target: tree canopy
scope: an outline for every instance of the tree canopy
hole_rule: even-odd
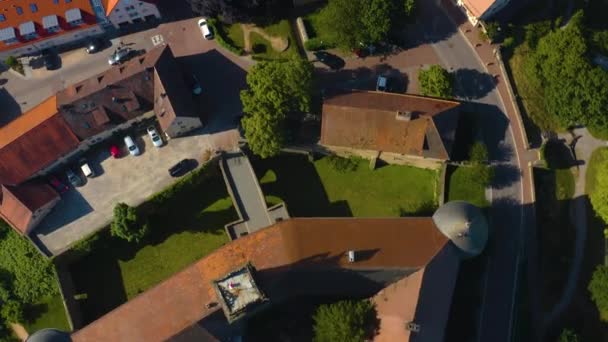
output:
[[[419,85],[421,94],[427,96],[431,96],[445,98],[451,98],[453,94],[453,77],[449,72],[438,65],[432,65],[428,70],[420,70],[418,77]]]
[[[560,335],[558,342],[579,342],[579,339],[577,334],[573,331],[569,329],[563,329]]]
[[[366,329],[374,317],[375,312],[374,305],[368,300],[360,301],[342,301],[327,305],[321,305],[314,315],[314,342],[331,342],[346,341],[353,342],[364,341],[367,334]]]
[[[248,89],[241,92],[241,99],[245,115],[241,121],[251,150],[256,154],[264,158],[276,155],[285,144],[285,133],[284,122],[287,115],[291,113],[304,113],[310,111],[312,99],[313,79],[313,67],[308,61],[297,59],[286,61],[280,61],[260,62],[253,67],[247,76]]]
[[[561,124],[565,127],[577,124],[584,124],[599,129],[604,129],[608,128],[605,110],[608,106],[608,73],[599,67],[592,64],[589,59],[589,46],[586,40],[582,12],[578,12],[570,21],[566,27],[552,31],[538,41],[537,47],[531,54],[525,66],[525,72],[528,79],[534,88],[542,90],[547,111],[555,115]]]
[[[281,15],[284,9],[283,4],[286,2],[277,0],[190,0],[191,5],[193,12],[206,17],[219,17],[224,21],[229,23],[240,22],[250,22],[258,18],[267,17],[276,17]]]
[[[600,312],[600,316],[602,320],[607,321],[608,319],[608,266],[604,265],[598,265],[593,274],[590,282],[588,286],[588,289],[591,295],[591,298]]]
[[[111,226],[111,234],[131,242],[139,242],[147,234],[148,228],[148,224],[141,224],[141,223],[138,217],[136,208],[129,206],[124,203],[118,203],[115,207],[113,212],[114,216]]]
[[[328,4],[321,10],[320,19],[320,25],[331,41],[344,50],[349,50],[358,47],[360,43],[376,43],[385,40],[390,30],[397,11],[397,2],[394,0],[329,0]]]

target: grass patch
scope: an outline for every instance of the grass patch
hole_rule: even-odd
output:
[[[139,246],[110,236],[109,230],[102,231],[98,235],[91,252],[70,265],[70,271],[74,280],[77,293],[86,295],[81,303],[85,322],[90,322],[137,295],[155,285],[226,243],[228,239],[223,228],[225,224],[238,219],[216,163],[212,163],[141,205],[138,209],[147,214],[152,224],[151,234]]]
[[[485,196],[485,186],[478,181],[478,176],[474,169],[475,168],[463,166],[459,167],[448,166],[446,177],[447,181],[447,201],[463,200],[482,208],[489,206],[489,203]]]
[[[47,328],[53,328],[65,331],[69,331],[71,330],[68,322],[66,312],[63,303],[61,295],[58,294],[53,296],[47,297],[36,303],[26,310],[26,316],[30,317],[31,321],[24,324],[24,325],[28,332],[32,333],[39,330]]]
[[[244,38],[243,31],[240,24],[236,23],[237,24],[223,24],[223,29],[226,34],[227,37],[233,45],[241,49],[243,49],[244,45]]]
[[[355,171],[343,172],[335,170],[326,156],[312,163],[307,160],[306,156],[285,154],[273,158],[263,159],[253,158],[252,162],[257,174],[261,178],[262,188],[267,197],[280,199],[286,203],[292,217],[392,217],[404,215],[427,214],[433,211],[437,205],[438,175],[437,171],[405,166],[389,165],[381,167],[373,171],[369,169],[369,161],[360,159]]]
[[[311,39],[322,43],[323,48],[326,49],[335,48],[335,43],[333,43],[328,35],[324,32],[320,23],[320,9],[302,18],[304,23],[309,39]]]
[[[273,36],[286,38],[288,41],[288,48],[284,51],[275,51],[272,47],[269,41],[264,38],[259,34],[255,32],[250,32],[250,40],[253,52],[253,59],[261,60],[287,59],[299,56],[298,50],[296,44],[296,39],[291,26],[288,20],[283,20],[271,25],[261,27],[268,35]]]
[[[604,147],[594,150],[589,160],[586,173],[585,193],[589,194],[592,193],[595,187],[598,172],[600,172],[600,167],[602,163],[608,159],[608,147]],[[605,172],[607,170],[602,170]]]

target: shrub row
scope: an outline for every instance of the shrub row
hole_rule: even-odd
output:
[[[240,56],[244,55],[244,50],[241,48],[236,46],[229,42],[229,39],[227,39],[220,22],[216,19],[209,19],[208,22],[215,34],[215,38],[220,46],[235,54]]]
[[[311,51],[315,51],[327,49],[334,47],[332,45],[316,37],[317,38],[311,38],[307,40],[304,44],[306,50]]]

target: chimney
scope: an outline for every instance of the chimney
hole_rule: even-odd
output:
[[[410,111],[397,111],[396,119],[398,120],[405,121],[411,121],[412,119],[413,113]]]

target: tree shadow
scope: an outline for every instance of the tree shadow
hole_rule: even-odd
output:
[[[475,69],[457,69],[453,74],[456,85],[454,91],[454,95],[459,98],[470,100],[482,98],[495,88],[496,85],[493,76],[487,73],[479,71]]]
[[[513,147],[514,142],[511,139],[511,134],[508,133],[510,123],[506,115],[497,106],[475,102],[462,102],[463,111],[475,113],[479,121],[479,140],[483,141],[487,146],[491,162],[505,162],[510,161],[514,154]]]
[[[564,140],[550,140],[545,144],[544,153],[544,158],[548,168],[553,169],[567,169],[578,164],[573,154],[573,150],[568,146],[566,144]]]

